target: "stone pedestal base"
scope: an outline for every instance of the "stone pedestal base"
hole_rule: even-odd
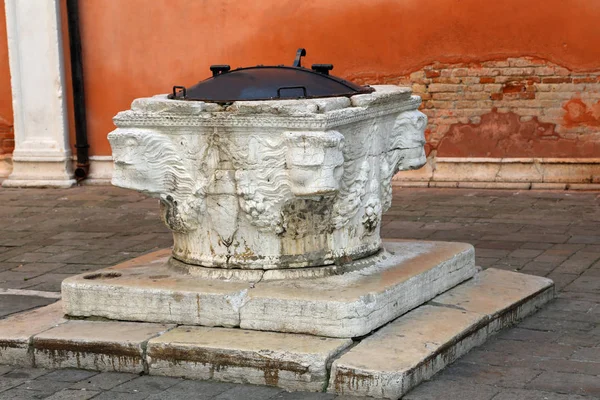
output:
[[[19,187],[30,187],[41,188],[45,187],[60,188],[68,188],[76,184],[76,180],[72,178],[70,160],[66,158],[63,160],[57,161],[21,160],[15,157],[13,160],[13,168],[11,174],[2,182],[2,186],[10,188]]]
[[[366,337],[355,340],[276,332],[134,322],[71,320],[64,319],[57,304],[8,318],[0,321],[0,364],[57,368],[82,368],[102,371],[145,372],[146,374],[275,386],[290,390],[323,391],[346,395],[396,399],[485,341],[489,336],[534,312],[554,296],[553,282],[545,278],[500,270],[489,269],[407,313]],[[124,296],[121,301],[126,305],[133,303]],[[391,277],[382,275],[376,279],[386,280]]]
[[[379,254],[345,265],[336,271],[327,266],[324,274],[339,273],[343,274],[314,278],[274,280],[278,273],[284,274],[290,271],[268,271],[270,281],[258,276],[255,282],[235,278],[248,278],[245,271],[231,271],[230,280],[181,273],[169,263],[170,250],[166,249],[99,271],[68,278],[62,283],[62,293],[66,314],[81,317],[95,316],[118,320],[210,326],[237,327],[255,330],[309,334],[322,336],[348,338],[364,336],[379,327],[470,278],[476,273],[473,246],[460,243],[400,241],[387,241]]]

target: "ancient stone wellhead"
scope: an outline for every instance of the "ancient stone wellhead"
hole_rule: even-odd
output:
[[[212,66],[214,76],[189,88],[174,86],[172,94],[134,100],[132,107],[113,118],[117,129],[109,134],[115,163],[113,184],[159,197],[163,220],[174,234],[174,248],[161,249],[104,269],[64,279],[61,292],[64,314],[81,319],[93,317],[93,321],[68,321],[57,336],[63,344],[65,333],[77,335],[80,323],[85,332],[71,353],[50,358],[36,337],[24,339],[35,349],[22,349],[23,356],[41,366],[62,365],[160,375],[269,385],[291,390],[306,390],[395,399],[484,341],[486,337],[530,313],[553,297],[551,280],[491,268],[481,273],[475,265],[474,247],[467,243],[380,239],[382,215],[392,204],[392,178],[397,171],[419,168],[425,163],[424,144],[425,115],[418,111],[421,99],[408,89],[394,86],[359,86],[329,75],[332,65],[315,63],[310,70],[299,65],[304,50],[299,48],[294,66],[261,66],[232,70],[226,65]],[[109,324],[119,324],[124,350],[117,353],[106,343],[113,343]],[[147,335],[137,351],[132,345],[132,328]],[[121,366],[123,355],[138,357]],[[58,348],[54,342],[45,342],[48,349]]]
[[[117,114],[114,119],[117,129],[109,134],[115,165],[112,184],[146,193],[159,199],[162,218],[174,235],[174,248],[160,250],[98,272],[64,280],[62,290],[66,314],[81,317],[90,316],[121,320],[215,326],[349,338],[364,335],[476,274],[473,246],[463,244],[384,240],[380,236],[382,215],[392,204],[392,179],[398,171],[420,168],[427,161],[424,153],[426,116],[418,110],[422,100],[408,89],[391,85],[360,86],[329,74],[331,64],[313,64],[311,70],[300,65],[304,50],[299,48],[293,66],[257,66],[232,70],[228,65],[211,65],[213,76],[190,87],[174,86],[171,94],[133,100],[131,109]]]
[[[411,95],[410,89],[393,86],[373,86],[374,92],[346,97],[289,100],[237,101],[225,104],[170,99],[165,95],[134,100],[130,110],[119,113],[114,119],[117,129],[109,134],[115,163],[113,185],[142,191],[159,198],[163,220],[174,234],[174,265],[232,269],[268,270],[340,265],[378,252],[381,246],[380,231],[381,215],[390,207],[392,198],[391,180],[396,172],[420,167],[425,163],[424,134],[427,118],[418,109],[420,97]]]

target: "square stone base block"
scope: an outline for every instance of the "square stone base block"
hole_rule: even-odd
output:
[[[414,387],[486,340],[490,335],[532,313],[554,296],[553,282],[545,278],[499,270],[489,269],[396,319],[365,338],[352,340],[309,335],[224,328],[109,321],[66,320],[59,311],[56,304],[0,320],[0,363],[58,368],[75,367],[103,371],[145,372],[154,375],[276,386],[289,390],[326,391],[343,395],[397,399]]]
[[[204,278],[175,271],[168,266],[169,249],[161,250],[103,270],[68,278],[62,283],[62,294],[66,314],[81,317],[97,316],[117,320],[209,326],[236,327],[255,330],[309,334],[322,336],[348,338],[363,336],[473,276],[477,270],[474,263],[474,250],[471,245],[462,243],[410,241],[386,241],[382,252],[375,256],[356,261],[349,268],[351,272],[322,278],[278,280],[251,282]]]

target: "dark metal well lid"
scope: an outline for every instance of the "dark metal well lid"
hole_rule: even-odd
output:
[[[333,64],[313,64],[311,70],[301,66],[301,57],[306,55],[305,49],[298,49],[293,66],[262,66],[239,68],[231,71],[229,65],[214,65],[210,67],[213,76],[191,87],[174,86],[169,98],[173,99],[225,103],[242,100],[263,100],[317,98],[328,97],[348,96],[374,92],[371,87],[358,85],[334,76],[329,75],[329,71],[333,69]]]

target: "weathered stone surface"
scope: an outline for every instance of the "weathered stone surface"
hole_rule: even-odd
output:
[[[432,304],[454,307],[467,311],[487,315],[491,320],[488,327],[489,331],[496,331],[515,321],[519,320],[531,313],[554,297],[554,290],[553,283],[549,278],[537,277],[509,271],[490,268],[478,274],[471,280],[435,298]]]
[[[227,382],[246,383],[275,386],[290,390],[322,391],[326,386],[328,379],[327,368],[336,355],[352,343],[351,339],[336,339],[303,335],[253,331],[236,329],[181,326],[147,342],[147,355],[150,374],[172,376],[179,376],[196,379],[208,379]]]
[[[0,364],[4,364],[28,366],[33,364],[33,360],[28,351],[31,339],[35,335],[67,321],[63,317],[62,302],[58,302],[32,311],[22,313],[0,320]]]
[[[70,388],[83,391],[98,390],[102,391],[109,390],[115,387],[138,377],[138,375],[128,373],[106,372],[99,373],[90,378],[81,381],[71,386]]]
[[[329,390],[341,394],[346,393],[396,399],[473,348],[483,343],[489,335],[532,312],[539,306],[552,298],[554,284],[548,279],[492,269],[488,269],[469,281],[436,298],[427,305],[422,306],[401,317],[366,339],[333,362]]]
[[[106,321],[70,321],[35,336],[32,342],[35,365],[39,367],[54,368],[66,368],[73,367],[101,371],[132,372],[144,372],[144,347],[148,340],[174,327],[173,325]]]
[[[341,98],[234,102],[226,107],[215,104],[170,100],[164,95],[134,100],[131,110],[119,113],[114,119],[117,129],[109,134],[115,165],[113,185],[143,191],[160,199],[162,218],[174,235],[173,257],[185,263],[207,267],[263,270],[341,264],[376,253],[381,243],[379,232],[382,214],[391,206],[391,179],[397,171],[418,168],[425,164],[424,135],[427,117],[417,109],[421,100],[407,88],[381,85],[372,94]]]
[[[56,299],[49,298],[33,295],[28,295],[27,291],[23,291],[23,294],[12,294],[19,291],[12,290],[13,293],[6,295],[1,294],[11,289],[5,290],[0,289],[0,318],[2,318],[12,314],[36,308],[41,306],[45,306],[54,303]]]
[[[248,302],[240,309],[241,328],[287,332],[300,332],[333,337],[355,337],[364,335],[462,282],[475,274],[474,253],[471,245],[461,243],[405,241],[395,242],[384,242],[389,253],[372,266],[342,275],[312,280],[280,281],[275,284],[258,284],[249,294]]]
[[[402,314],[473,276],[476,271],[472,246],[459,243],[404,241],[385,241],[385,251],[376,256],[348,264],[346,273],[322,278],[251,282],[206,279],[176,272],[167,266],[168,250],[162,250],[110,268],[64,280],[62,291],[66,314],[76,316],[99,316],[112,319],[210,326],[240,327],[249,329],[311,334],[334,337],[352,337],[364,335]]]
[[[170,249],[164,249],[137,258],[118,265],[91,273],[74,276],[63,281],[62,292],[66,313],[75,316],[99,316],[117,320],[121,320],[231,327],[239,325],[239,309],[245,302],[251,282],[234,282],[216,279],[208,280],[177,273],[169,268],[167,264],[170,254]]]

